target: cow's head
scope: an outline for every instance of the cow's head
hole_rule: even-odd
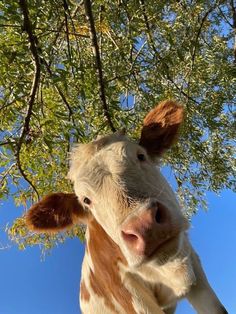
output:
[[[71,154],[71,162],[69,177],[73,181],[75,194],[57,193],[47,196],[29,210],[27,217],[27,223],[32,229],[44,232],[59,231],[81,222],[89,225],[94,219],[120,248],[129,265],[139,265],[145,262],[160,262],[176,254],[180,248],[184,230],[189,226],[182,214],[174,193],[156,166],[156,161],[174,142],[180,125],[183,119],[183,108],[172,101],[166,101],[161,103],[145,117],[139,144],[129,140],[122,131],[98,139],[88,144],[81,144],[74,148]]]

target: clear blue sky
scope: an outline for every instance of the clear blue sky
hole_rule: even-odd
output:
[[[24,251],[20,251],[13,245],[10,249],[0,250],[0,314],[79,314],[78,296],[79,292],[80,271],[84,248],[78,239],[68,239],[66,243],[54,249],[44,262],[40,261],[40,252],[38,248],[28,248]],[[190,233],[190,237],[193,244],[200,256],[209,279],[217,294],[228,310],[230,314],[236,314],[236,199],[234,193],[225,190],[219,198],[213,194],[208,193],[209,209],[207,213],[200,211],[193,218]],[[1,246],[9,243],[2,229],[6,222],[11,222],[13,218],[21,215],[21,209],[15,207],[11,201],[0,205],[0,240]],[[178,307],[177,314],[190,314],[195,313],[186,302],[182,302]]]

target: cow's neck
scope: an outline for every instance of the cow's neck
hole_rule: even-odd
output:
[[[86,238],[86,248],[85,259],[87,264],[86,267],[89,272],[89,292],[103,299],[106,305],[112,312],[116,313],[126,312],[131,314],[135,313],[132,303],[132,297],[130,293],[126,288],[122,282],[120,274],[120,265],[128,265],[117,244],[111,239],[95,219],[94,219],[89,222]],[[123,310],[121,311],[117,311],[117,307]],[[83,269],[82,271],[82,277],[83,275]]]

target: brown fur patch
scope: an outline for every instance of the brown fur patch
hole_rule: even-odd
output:
[[[91,270],[90,277],[90,283],[93,290],[96,294],[104,299],[106,305],[113,311],[118,313],[115,309],[115,307],[112,301],[112,296],[120,306],[123,307],[124,311],[129,314],[134,314],[136,313],[133,307],[132,302],[132,297],[129,291],[125,287],[122,282],[119,274],[119,270],[118,263],[122,263],[126,265],[127,263],[124,257],[116,243],[110,238],[98,223],[97,223],[95,219],[89,223],[89,241],[88,246],[90,255],[94,265],[94,271]]]
[[[80,292],[81,300],[88,302],[90,299],[90,295],[88,291],[84,281],[82,279],[80,286]]]
[[[86,218],[86,213],[81,205],[78,200],[76,195],[73,193],[52,193],[43,198],[41,201],[34,205],[30,208],[26,215],[26,222],[28,227],[32,230],[43,232],[57,232],[73,225],[78,219],[82,221]]]
[[[140,145],[146,148],[148,152],[152,155],[160,155],[172,145],[176,139],[180,125],[183,120],[183,107],[179,105],[176,102],[169,100],[162,102],[152,110],[148,113],[144,120],[144,123],[141,134]]]

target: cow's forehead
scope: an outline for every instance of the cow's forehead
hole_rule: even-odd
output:
[[[123,134],[124,133],[118,132],[113,134],[105,136],[100,137],[96,140],[88,143],[86,144],[78,144],[73,148],[71,153],[70,156],[70,169],[68,174],[68,178],[73,181],[74,181],[79,169],[85,165],[93,158],[103,150],[105,150],[109,147],[114,145],[113,144],[120,143],[127,143],[131,141]]]

